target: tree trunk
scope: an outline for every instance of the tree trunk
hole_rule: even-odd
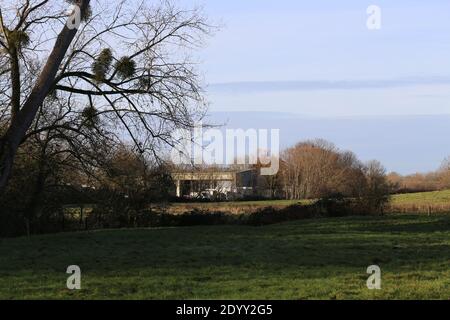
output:
[[[21,143],[32,123],[39,109],[52,86],[61,63],[67,51],[77,32],[77,28],[69,29],[66,24],[58,36],[53,49],[30,95],[27,99],[20,111],[11,123],[5,134],[0,139],[0,196],[3,194],[9,180],[14,162],[14,158]],[[89,5],[90,0],[79,0],[81,11],[84,12]]]
[[[39,159],[38,172],[35,183],[34,188],[31,194],[30,200],[25,213],[26,221],[28,222],[29,232],[35,231],[36,230],[31,230],[36,219],[38,215],[39,207],[42,202],[42,196],[44,192],[47,180],[49,173],[47,169],[46,162],[46,144],[42,148],[41,154]]]
[[[5,188],[6,188],[10,173],[11,173],[13,164],[14,156],[14,152],[10,146],[9,139],[6,135],[0,139],[0,196],[2,195]]]

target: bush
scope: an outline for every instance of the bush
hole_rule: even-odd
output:
[[[270,207],[264,208],[260,210],[249,215],[246,224],[256,226],[260,226],[274,224],[283,222],[292,221],[310,218],[314,216],[314,212],[312,211],[310,206],[293,205],[282,209],[277,209]]]
[[[209,212],[197,210],[194,210],[190,212],[179,216],[175,216],[177,221],[177,226],[190,226],[213,225],[218,225],[227,224],[231,221],[227,214],[220,212]]]

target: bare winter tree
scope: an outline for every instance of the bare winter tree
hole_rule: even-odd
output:
[[[378,214],[383,214],[386,205],[389,201],[389,197],[391,186],[390,186],[386,176],[386,170],[382,164],[378,161],[374,160],[367,163],[365,167],[365,172],[367,183],[365,193],[364,191],[366,205],[368,205],[371,210]]]
[[[201,82],[190,54],[193,49],[203,44],[203,38],[213,30],[198,9],[188,10],[178,8],[165,0],[149,6],[146,1],[66,0],[53,1],[45,0],[2,0],[0,12],[0,196],[7,184],[12,170],[15,155],[22,144],[33,135],[47,134],[49,131],[88,139],[89,131],[112,140],[123,140],[132,141],[140,152],[156,154],[163,144],[173,146],[178,142],[171,139],[171,132],[176,128],[191,128],[194,122],[203,116],[206,108],[202,93]],[[76,24],[76,13],[80,13],[81,25]],[[90,126],[97,129],[90,131],[85,129]],[[73,5],[72,10],[68,10],[69,5]]]
[[[364,178],[363,173],[363,166],[353,153],[349,152],[343,152],[338,149],[332,144],[324,140],[316,139],[317,140],[303,142],[299,143],[295,146],[286,150],[283,155],[283,159],[286,164],[281,173],[283,183],[287,199],[319,198],[329,196],[333,194],[340,194],[348,196],[357,196]]]

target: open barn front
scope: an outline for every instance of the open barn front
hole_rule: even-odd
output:
[[[253,194],[257,192],[257,187],[256,183],[258,178],[258,171],[250,169],[248,170],[209,171],[175,172],[171,175],[176,187],[176,195],[178,198],[191,199],[224,200],[234,200],[240,197]]]

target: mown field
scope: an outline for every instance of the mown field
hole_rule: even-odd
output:
[[[361,217],[307,220],[262,227],[229,226],[118,230],[40,236],[0,240],[0,299],[296,299],[450,299],[450,215],[418,215],[391,215],[383,217]],[[70,265],[80,265],[82,272],[82,291],[69,291],[66,287],[66,268]],[[374,263],[382,268],[382,290],[368,291],[366,268]]]
[[[396,195],[392,197],[392,211],[399,212],[423,212],[427,213],[450,212],[450,190],[444,190],[446,191],[427,192]]]

